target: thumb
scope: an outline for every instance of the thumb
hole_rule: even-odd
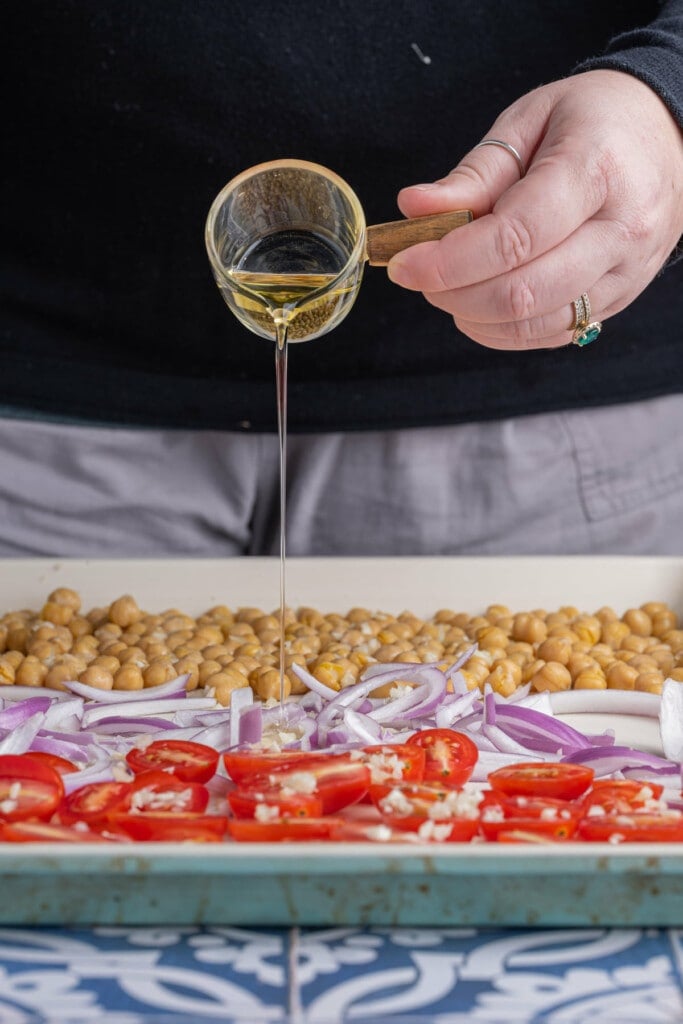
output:
[[[483,138],[448,175],[433,182],[419,184],[404,188],[398,193],[398,206],[405,217],[413,217],[462,209],[470,209],[476,218],[490,212],[501,195],[521,179],[523,170],[527,170],[544,133],[553,104],[548,86],[525,96],[503,112]]]

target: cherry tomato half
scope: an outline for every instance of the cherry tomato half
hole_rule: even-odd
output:
[[[379,784],[384,782],[421,781],[423,777],[427,756],[424,748],[415,743],[405,743],[401,744],[384,744],[368,746],[363,749],[363,760],[370,768],[372,784]]]
[[[511,796],[518,795],[527,796],[548,797],[566,800],[572,800],[582,795],[589,787],[594,777],[594,771],[587,766],[564,762],[556,763],[544,762],[520,762],[494,771],[488,775],[488,782],[494,790]]]
[[[370,770],[365,764],[345,754],[339,755],[325,755],[290,766],[276,769],[264,777],[254,779],[254,786],[269,784],[271,788],[301,791],[300,775],[313,777],[316,785],[306,792],[312,792],[322,800],[323,814],[334,814],[340,810],[361,800],[367,792],[370,784]]]
[[[84,821],[93,827],[105,824],[110,814],[117,809],[127,805],[133,787],[130,783],[111,781],[87,784],[66,795],[59,813],[60,820],[67,825],[77,821]]]
[[[169,813],[203,812],[208,804],[209,793],[205,786],[198,783],[185,782],[163,771],[149,771],[139,774],[130,785],[131,789],[126,801],[127,807],[134,812],[161,811]]]
[[[185,813],[168,814],[151,812],[137,814],[116,813],[111,816],[111,823],[136,841],[182,841],[215,842],[220,841],[227,831],[228,821],[226,816]]]
[[[538,837],[546,837],[556,841],[570,839],[576,833],[581,813],[577,807],[570,812],[566,811],[564,817],[543,818],[539,816],[519,817],[506,817],[501,820],[489,820],[483,814],[480,824],[481,832],[488,841],[500,841],[503,834],[517,832]]]
[[[31,818],[46,820],[50,818],[61,802],[64,792],[62,777],[53,767],[27,755],[0,755],[0,820],[9,822],[25,820]]]
[[[71,774],[79,770],[77,766],[67,759],[51,753],[39,751],[30,751],[26,756],[43,763],[55,769],[61,775]]]
[[[261,822],[254,819],[229,819],[228,824],[229,835],[235,840],[241,842],[315,841],[329,839],[334,829],[338,828],[342,823],[341,819],[329,816],[315,819],[311,818],[283,819],[270,822]]]
[[[628,813],[634,809],[643,808],[649,800],[658,801],[663,791],[663,786],[655,783],[647,783],[634,780],[605,780],[594,781],[590,790],[584,797],[582,803],[585,813],[589,813],[590,808],[596,806],[601,808],[608,814]]]
[[[167,770],[181,781],[203,783],[209,781],[215,773],[219,756],[217,751],[206,745],[183,740],[161,739],[152,742],[144,748],[132,748],[126,756],[127,763],[135,774],[156,769]]]
[[[107,841],[99,833],[80,830],[63,825],[48,822],[36,821],[18,821],[0,826],[0,841],[19,843],[36,842],[89,843],[101,843]]]
[[[273,751],[253,749],[253,750],[228,751],[223,754],[223,762],[230,778],[236,783],[240,783],[247,779],[268,774],[274,769],[297,765],[330,755],[319,754],[297,750],[289,751]]]
[[[240,818],[254,818],[258,806],[265,806],[276,808],[280,816],[294,817],[321,817],[323,813],[323,802],[320,796],[315,793],[289,793],[276,786],[261,787],[252,782],[235,788],[227,794],[228,803],[234,816]]]
[[[427,729],[414,734],[408,739],[408,744],[425,750],[426,758],[423,781],[434,781],[452,787],[460,787],[470,779],[478,757],[477,747],[471,739],[464,734],[451,729]]]
[[[657,814],[651,814],[643,812],[635,812],[630,814],[606,815],[583,818],[579,824],[579,832],[582,838],[588,841],[607,842],[683,842],[683,815],[673,812]]]

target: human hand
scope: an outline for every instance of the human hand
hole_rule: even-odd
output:
[[[659,272],[683,231],[683,139],[675,121],[656,93],[635,77],[618,71],[596,70],[544,86],[521,98],[501,114],[485,137],[504,140],[517,149],[528,171],[522,180],[515,158],[498,145],[475,148],[443,180],[402,189],[397,200],[403,214],[412,217],[466,207],[473,210],[476,220],[435,242],[423,242],[397,254],[388,265],[389,278],[399,285],[423,292],[429,302],[452,315],[458,328],[476,342],[497,349],[553,348],[570,342],[575,298],[588,292],[594,319],[605,320],[630,304]]]

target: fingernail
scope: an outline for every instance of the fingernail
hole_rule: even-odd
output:
[[[421,191],[429,191],[436,190],[441,187],[441,183],[437,182],[433,182],[429,183],[422,183],[415,185],[409,187]]]
[[[409,269],[403,264],[400,254],[392,257],[386,268],[389,279],[395,284],[406,287],[410,285],[410,274]]]

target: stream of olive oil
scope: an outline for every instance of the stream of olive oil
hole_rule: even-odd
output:
[[[311,230],[285,230],[259,238],[244,254],[231,276],[257,301],[251,302],[243,296],[238,300],[242,316],[257,325],[265,320],[275,329],[275,373],[279,451],[280,515],[280,628],[279,663],[281,707],[284,707],[286,674],[286,495],[288,335],[295,341],[323,333],[327,323],[338,312],[340,297],[345,296],[346,289],[324,293],[345,267],[346,257],[342,249],[331,239]]]

